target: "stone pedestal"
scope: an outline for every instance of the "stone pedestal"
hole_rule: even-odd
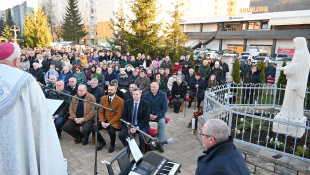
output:
[[[273,122],[273,132],[277,132],[281,134],[286,134],[287,132],[289,137],[290,136],[295,137],[297,133],[297,137],[300,138],[304,135],[305,131],[305,128],[298,127],[293,125],[288,125],[280,123],[280,124],[277,122]],[[288,118],[280,115],[279,113],[274,119],[295,124],[302,126],[306,126],[307,118],[305,116],[299,119],[292,119],[288,120]],[[278,128],[279,126],[279,130]]]

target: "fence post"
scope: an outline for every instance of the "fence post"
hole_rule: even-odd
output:
[[[276,101],[277,91],[277,84],[274,84],[274,93],[273,104],[272,108],[276,109],[275,108]]]
[[[233,110],[232,107],[229,106],[228,110],[229,108],[229,135],[231,135],[232,125],[232,119],[233,115],[232,110]]]

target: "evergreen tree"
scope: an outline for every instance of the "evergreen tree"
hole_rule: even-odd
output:
[[[6,21],[6,25],[10,26],[9,27],[9,28],[13,26],[14,24],[11,13],[11,10],[10,9],[6,10],[9,12],[7,12]]]
[[[261,81],[264,85],[265,81],[265,65],[263,61],[259,61],[258,66],[259,70],[261,70]]]
[[[233,79],[235,83],[240,83],[240,65],[239,58],[236,58],[234,61],[232,75]]]
[[[114,15],[115,20],[114,21],[111,17],[111,24],[109,24],[110,29],[114,30],[113,31],[113,38],[107,38],[106,37],[107,41],[112,48],[112,50],[120,51],[120,52],[124,54],[125,52],[125,42],[124,35],[125,25],[124,8],[123,1],[120,1],[120,6],[118,10]]]
[[[169,50],[170,50],[177,55],[177,53],[181,52],[185,46],[185,44],[188,40],[188,39],[187,35],[183,32],[181,26],[178,24],[181,22],[182,14],[184,14],[182,8],[184,5],[184,3],[178,1],[175,3],[170,3],[173,5],[174,9],[174,11],[168,12],[173,20],[172,20],[170,24],[168,24],[167,36],[165,40],[166,46],[170,48]]]
[[[28,11],[25,20],[23,24],[24,31],[23,36],[22,36],[24,40],[25,46],[32,48],[36,47],[43,48],[45,45],[50,46],[50,42],[52,42],[52,37],[46,15],[42,10],[42,8],[39,8],[36,13],[34,10],[30,13]]]
[[[5,27],[2,33],[2,35],[5,39],[6,37],[6,42],[10,40],[12,35],[12,31],[11,33],[10,28],[8,25],[5,25]]]
[[[194,51],[192,50],[190,55],[190,59],[193,63],[193,68],[195,71],[195,64],[194,55]]]
[[[78,40],[81,38],[85,37],[87,33],[84,29],[84,25],[82,22],[82,18],[77,5],[77,1],[75,0],[68,0],[68,5],[66,8],[66,12],[62,26],[62,38],[64,38],[64,40],[71,41],[75,42],[73,43],[78,43]]]
[[[5,22],[0,16],[0,34],[1,36],[3,31],[4,31],[5,26]]]
[[[127,48],[131,54],[135,54],[139,52],[148,55],[154,55],[154,51],[158,50],[159,43],[161,40],[162,36],[159,36],[159,34],[162,24],[155,21],[157,16],[158,10],[159,7],[155,5],[158,4],[158,0],[133,0],[129,5],[134,17],[133,19],[129,19],[128,26],[129,29],[125,31],[125,38],[127,42]]]
[[[283,70],[282,72],[281,70],[280,75],[278,79],[277,86],[279,88],[285,88],[285,86],[287,83],[286,75],[285,75]],[[280,95],[280,99],[279,102],[276,104],[282,104],[283,102],[284,97],[285,93],[285,90],[278,90],[278,91],[277,95]],[[282,65],[282,67],[285,67],[286,65],[286,61],[284,61]],[[279,99],[279,96],[276,97],[276,101],[277,100]]]

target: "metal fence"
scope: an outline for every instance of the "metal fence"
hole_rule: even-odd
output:
[[[289,120],[276,120],[273,118],[279,114],[272,112],[268,112],[268,105],[271,108],[280,108],[283,101],[285,89],[285,86],[278,87],[275,85],[270,86],[262,84],[257,86],[251,85],[246,86],[236,85],[230,87],[224,86],[219,86],[205,91],[203,116],[207,119],[218,118],[224,120],[229,127],[231,136],[233,136],[236,142],[241,142],[255,147],[272,151],[276,153],[292,157],[310,162],[310,152],[309,148],[310,143],[310,139],[308,139],[308,134],[310,130],[310,121],[306,121],[303,125],[299,123],[293,123]],[[309,94],[309,89],[307,89],[304,107],[305,111],[309,111],[308,100],[310,100]],[[303,130],[305,131],[302,137],[298,138],[298,130]],[[285,133],[279,131],[280,126],[284,127]],[[303,116],[301,116],[298,121],[302,120]],[[295,133],[290,135],[291,132]]]

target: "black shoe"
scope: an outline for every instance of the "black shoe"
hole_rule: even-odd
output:
[[[100,142],[98,148],[97,146],[97,151],[98,151],[102,150],[103,146],[107,145],[106,144],[105,139],[101,144]]]
[[[191,106],[191,101],[188,105],[188,108],[192,107]]]
[[[78,137],[75,143],[76,144],[78,144],[82,142],[84,135],[80,135],[79,139]]]
[[[109,151],[107,152],[111,153],[114,152],[115,145],[110,145]]]
[[[84,146],[88,144],[88,140],[85,139],[87,138],[83,139],[82,144]]]
[[[61,130],[59,131],[57,131],[58,137],[60,140],[61,136]]]
[[[157,145],[157,150],[158,150],[163,153],[164,152],[163,145]]]

